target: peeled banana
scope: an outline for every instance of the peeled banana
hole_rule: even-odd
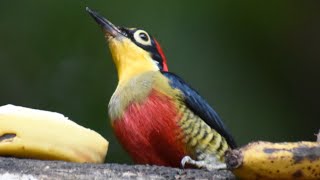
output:
[[[227,165],[238,178],[245,179],[296,179],[294,178],[303,179],[320,179],[320,142],[303,142],[287,143],[255,142],[236,150],[230,151],[226,156]]]
[[[108,149],[108,141],[96,132],[81,126],[70,120],[61,114],[47,111],[33,109],[11,105],[0,106],[0,156],[9,156],[25,158],[30,158],[48,160],[59,160],[82,163],[86,162],[95,163],[103,163]]]

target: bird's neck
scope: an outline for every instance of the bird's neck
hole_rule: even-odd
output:
[[[151,90],[155,90],[160,93],[164,95],[169,97],[173,96],[173,97],[177,94],[177,90],[170,87],[168,79],[163,76],[160,71],[150,71],[134,76],[124,83],[119,83],[116,90],[110,100],[109,105],[109,115],[111,120],[116,119],[122,116],[124,111],[125,111],[126,107],[132,103],[141,103],[149,97]]]
[[[118,83],[119,85],[123,85],[128,83],[133,80],[145,73],[150,72],[150,68],[149,68],[147,63],[145,64],[138,63],[133,60],[126,59],[128,60],[119,60],[115,61],[116,67],[117,67],[118,77],[119,82]]]
[[[125,80],[124,82],[123,78],[121,82],[119,79],[118,85],[110,100],[109,105],[109,115],[111,120],[117,119],[122,116],[122,115],[126,108],[130,103],[137,102],[141,102],[145,99],[146,99],[152,88],[155,74],[157,74],[157,72],[153,72],[152,71],[142,74],[138,74],[132,77]]]

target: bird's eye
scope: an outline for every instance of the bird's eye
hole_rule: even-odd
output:
[[[142,33],[139,33],[140,38],[146,41],[148,41],[148,37],[146,33],[140,32]]]
[[[150,46],[151,45],[151,41],[149,36],[148,33],[143,30],[137,30],[134,34],[134,40],[138,43],[146,46]]]

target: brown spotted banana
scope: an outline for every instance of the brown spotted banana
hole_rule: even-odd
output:
[[[226,161],[228,166],[238,178],[243,179],[296,179],[294,178],[303,179],[320,179],[320,142],[303,142],[283,143],[257,142],[250,143],[246,146],[236,150],[230,151],[226,156]]]

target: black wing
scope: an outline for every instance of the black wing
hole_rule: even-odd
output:
[[[168,72],[162,72],[163,75],[167,77],[170,81],[170,85],[173,87],[178,89],[183,93],[185,102],[187,107],[191,110],[208,124],[210,127],[214,129],[221,135],[225,138],[228,144],[232,149],[236,148],[236,144],[233,138],[226,128],[222,121],[218,115],[208,103],[193,89],[185,82],[178,76],[172,73]]]

